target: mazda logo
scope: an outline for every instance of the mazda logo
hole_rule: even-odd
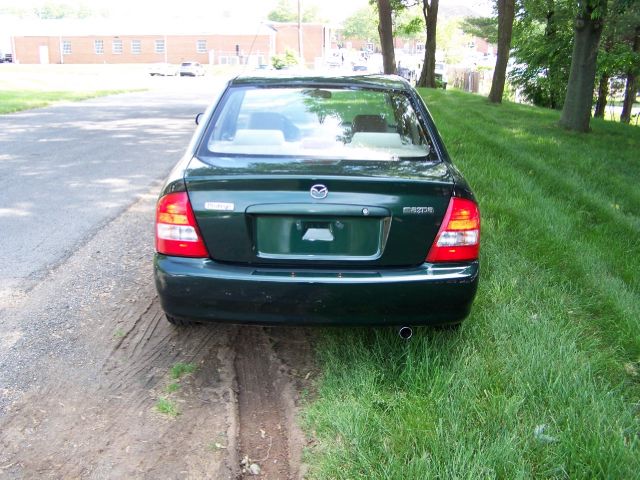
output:
[[[316,184],[311,187],[310,192],[311,197],[315,199],[322,199],[326,198],[328,194],[328,190],[326,186],[321,184]]]

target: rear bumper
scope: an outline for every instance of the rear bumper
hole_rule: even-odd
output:
[[[175,257],[156,254],[154,261],[154,277],[162,306],[166,313],[177,318],[249,324],[328,325],[416,325],[458,323],[468,315],[476,292],[479,270],[478,262],[447,265],[424,264],[417,267],[401,269],[334,270],[270,268],[221,264],[211,260]]]

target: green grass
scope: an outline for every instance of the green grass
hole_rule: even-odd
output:
[[[177,380],[181,378],[182,376],[193,373],[197,370],[197,365],[193,363],[189,363],[177,362],[172,366],[170,370],[170,374],[171,378]]]
[[[640,128],[592,120],[592,134],[575,134],[556,127],[560,113],[521,105],[490,106],[484,98],[453,91],[422,91],[453,159],[474,189],[482,210],[481,280],[473,312],[458,332],[418,329],[409,343],[400,342],[395,330],[345,329],[327,331],[318,342],[318,358],[324,373],[317,386],[318,396],[304,411],[305,425],[318,442],[307,455],[311,478],[332,479],[637,478],[640,465]]]
[[[164,397],[160,397],[156,402],[155,406],[157,411],[160,413],[167,415],[171,417],[177,417],[180,413],[177,407],[174,402],[169,399]]]
[[[123,93],[131,90],[100,90],[92,92],[47,91],[25,90],[0,90],[0,114],[12,113],[23,110],[44,107],[56,102],[63,101],[78,101],[97,97]]]
[[[181,385],[180,384],[176,382],[171,382],[173,383],[168,384],[166,388],[166,392],[170,394],[178,391],[181,387]]]
[[[179,416],[180,412],[171,397],[182,388],[180,381],[182,378],[193,373],[198,369],[197,365],[193,363],[177,362],[169,370],[169,376],[173,381],[169,382],[164,389],[167,396],[159,397],[156,402],[155,407],[157,411],[172,417]]]
[[[121,339],[125,337],[126,336],[126,332],[122,329],[121,328],[117,328],[114,333],[113,336],[115,339]]]

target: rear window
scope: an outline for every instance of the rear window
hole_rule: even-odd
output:
[[[224,155],[253,155],[312,156],[318,158],[341,158],[357,160],[377,160],[386,161],[435,159],[435,154],[431,154],[431,142],[407,95],[399,92],[373,90],[300,88],[262,88],[252,89],[237,88],[230,90],[216,116],[206,143],[209,153]]]

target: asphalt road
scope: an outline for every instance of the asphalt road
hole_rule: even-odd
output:
[[[151,91],[118,95],[0,116],[0,292],[0,307],[21,297],[111,220],[162,180],[183,152],[195,127],[194,116],[203,110],[224,84],[222,79],[177,79]]]
[[[208,79],[161,79],[164,89],[112,97],[0,117],[0,241],[0,286],[5,296],[0,298],[0,477],[10,479],[39,478],[182,478],[223,479],[254,478],[245,468],[254,461],[261,469],[263,478],[302,478],[301,455],[307,441],[295,422],[300,392],[310,388],[313,373],[311,333],[304,329],[275,329],[222,325],[176,328],[165,321],[152,281],[153,215],[159,184],[185,148],[194,127],[193,118],[221,88]],[[196,371],[177,380],[169,374],[178,362],[194,364]],[[176,418],[157,408],[162,398],[177,410]],[[190,89],[172,89],[186,84]]]
[[[136,292],[135,301],[149,302],[154,296],[149,267],[153,248],[153,207],[161,182],[185,150],[195,128],[194,117],[206,107],[222,86],[222,82],[210,79],[163,79],[150,90],[69,103],[0,116],[0,280],[0,414],[10,402],[31,386],[46,384],[44,377],[56,376],[50,372],[44,373],[54,359],[78,366],[86,362],[97,348],[77,340],[100,302],[109,298],[109,305],[127,304],[127,292]],[[113,326],[112,312],[102,314],[107,330]],[[86,327],[96,333],[101,329],[94,324]],[[138,291],[138,284],[147,288],[143,294]],[[116,286],[122,287],[120,292],[111,294]]]

